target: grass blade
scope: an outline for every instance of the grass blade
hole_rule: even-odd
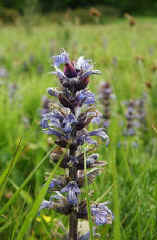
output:
[[[16,199],[16,198],[21,191],[26,185],[30,180],[36,172],[41,166],[47,158],[52,151],[54,149],[51,149],[46,155],[39,163],[34,169],[25,180],[21,186],[19,188],[10,199],[4,206],[0,211],[0,215],[6,211],[9,207]]]
[[[44,196],[45,196],[50,183],[57,169],[60,164],[60,161],[63,159],[60,159],[60,160],[52,171],[48,178],[47,182],[45,184],[40,192],[38,197],[36,199],[30,211],[26,217],[22,226],[16,240],[20,240],[23,239],[24,236],[29,229],[31,224],[37,213],[39,209],[41,203],[44,198]]]
[[[21,190],[20,193],[21,197],[28,203],[26,204],[32,204],[32,200],[33,201],[31,196],[30,195],[30,194],[23,190]],[[9,181],[13,187],[17,190],[19,190],[19,187],[12,181],[14,180],[9,179]]]
[[[3,173],[0,177],[0,184],[1,188],[0,193],[0,200],[2,196],[6,185],[7,183],[7,179],[10,174],[12,171],[16,163],[21,152],[21,151],[19,152],[21,144],[21,140],[22,140],[21,138],[16,149],[14,156],[10,162],[7,167],[3,172]]]

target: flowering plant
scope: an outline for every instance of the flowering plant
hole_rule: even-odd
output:
[[[111,115],[111,100],[114,96],[112,92],[112,90],[111,86],[109,82],[102,82],[102,83],[100,87],[100,97],[99,97],[103,107],[103,113],[102,117],[103,121],[103,127],[107,130],[108,126],[109,127]]]
[[[51,111],[42,115],[41,125],[45,133],[55,137],[55,142],[57,146],[50,156],[51,160],[56,163],[59,162],[61,168],[68,169],[68,174],[62,175],[52,179],[48,190],[53,193],[48,201],[44,200],[40,206],[40,210],[45,209],[43,208],[53,209],[60,213],[67,215],[70,215],[69,224],[69,234],[68,239],[71,240],[85,239],[84,236],[78,236],[78,218],[88,219],[88,214],[86,201],[82,201],[78,198],[81,193],[81,189],[85,184],[85,175],[84,168],[90,169],[87,173],[87,183],[89,184],[93,182],[95,178],[100,172],[100,168],[106,164],[102,161],[98,161],[98,154],[91,154],[92,148],[90,146],[98,144],[92,137],[97,136],[107,141],[108,137],[103,128],[92,131],[88,131],[86,128],[93,118],[97,117],[98,112],[95,106],[95,95],[86,88],[90,79],[90,75],[101,73],[97,70],[93,70],[93,66],[90,60],[85,60],[84,57],[80,57],[76,62],[71,61],[68,54],[64,50],[61,54],[53,57],[53,64],[55,71],[51,72],[57,76],[61,84],[61,90],[50,88],[49,87],[48,92],[50,95],[58,98],[60,104],[51,104]],[[106,202],[97,204],[93,203],[90,207],[91,216],[96,225],[111,224],[113,217],[112,212],[107,208]],[[86,160],[82,146],[86,143],[86,150],[87,158]],[[64,64],[64,71],[60,69],[61,64]],[[89,237],[89,233],[85,236]]]

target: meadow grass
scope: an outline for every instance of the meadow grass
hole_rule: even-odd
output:
[[[65,48],[74,60],[81,55],[94,61],[96,68],[102,71],[102,75],[91,79],[89,87],[97,96],[97,104],[99,111],[103,109],[98,100],[99,82],[104,81],[109,81],[116,97],[112,102],[112,114],[111,123],[108,133],[111,141],[108,147],[100,141],[98,147],[100,158],[108,163],[103,172],[91,186],[85,188],[89,191],[91,190],[95,193],[90,197],[90,201],[111,201],[110,207],[114,214],[114,221],[112,226],[102,226],[98,228],[102,240],[108,239],[121,240],[140,240],[144,239],[151,240],[157,239],[157,189],[156,185],[157,171],[157,119],[157,97],[157,69],[157,43],[156,36],[157,32],[156,19],[146,18],[137,18],[135,27],[130,27],[126,20],[118,20],[102,25],[80,25],[68,23],[57,25],[48,22],[44,22],[36,26],[25,27],[19,24],[15,26],[1,26],[0,61],[0,67],[6,67],[10,77],[0,79],[0,138],[1,158],[0,195],[1,199],[0,210],[0,239],[5,240],[25,239],[30,240],[40,239],[45,240],[59,240],[58,232],[63,234],[63,230],[59,225],[61,220],[67,227],[67,219],[53,212],[42,211],[41,217],[37,217],[37,213],[40,203],[45,195],[49,181],[44,185],[45,172],[49,172],[50,178],[55,174],[61,172],[61,168],[55,168],[50,164],[48,155],[54,146],[53,141],[48,142],[48,137],[43,134],[40,127],[40,120],[41,100],[43,95],[47,95],[46,88],[51,87],[58,87],[56,76],[50,75],[51,56],[57,54],[60,48]],[[147,129],[143,131],[137,130],[136,136],[130,137],[123,136],[124,127],[121,123],[124,119],[125,107],[123,102],[130,99],[137,99],[146,94]],[[13,97],[10,93],[11,84],[16,84],[16,90]],[[133,147],[133,142],[137,143],[139,147]],[[147,82],[152,86],[148,89]],[[43,71],[38,71],[41,66]],[[95,128],[90,124],[91,129]]]

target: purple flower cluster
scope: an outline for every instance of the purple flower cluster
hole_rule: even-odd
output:
[[[125,103],[127,107],[127,108],[125,115],[127,124],[126,122],[126,128],[124,132],[124,135],[128,136],[132,136],[135,135],[135,125],[136,121],[135,123],[136,115],[136,101],[132,100],[129,101]]]
[[[103,121],[103,125],[106,130],[109,126],[109,123],[111,115],[111,108],[110,110],[111,106],[110,107],[111,103],[111,100],[113,96],[112,91],[112,87],[111,89],[110,83],[106,82],[104,83],[102,83],[100,87],[100,100],[102,104],[103,108],[103,117],[102,115]]]
[[[126,114],[125,113],[126,121],[126,128],[124,134],[127,136],[134,136],[136,134],[136,130],[139,128],[144,128],[145,130],[146,124],[146,118],[145,103],[145,99],[143,98],[141,98],[137,100],[132,100],[125,102],[125,103],[127,107]]]
[[[42,108],[40,112],[41,114],[42,115],[50,112],[49,107],[49,106],[51,102],[52,101],[48,100],[50,99],[45,96],[43,96],[42,99]]]
[[[145,97],[141,98],[137,100],[136,101],[136,110],[137,108],[136,112],[137,110],[136,116],[139,126],[139,128],[146,128],[146,117],[145,102],[145,98],[143,98]]]
[[[41,124],[43,132],[54,138],[55,143],[57,146],[51,154],[50,157],[54,163],[60,162],[60,167],[64,169],[68,169],[68,174],[62,175],[55,178],[50,182],[49,190],[52,194],[49,201],[44,200],[41,205],[40,210],[44,208],[53,209],[63,214],[70,215],[69,232],[69,239],[78,239],[77,232],[77,223],[79,218],[89,219],[88,218],[86,203],[84,205],[84,201],[80,201],[79,196],[81,193],[81,189],[85,183],[84,166],[86,162],[86,168],[90,169],[87,173],[87,178],[88,184],[91,184],[94,180],[96,176],[100,174],[100,167],[104,166],[106,162],[97,160],[99,155],[91,152],[93,148],[97,145],[97,141],[93,137],[98,136],[103,140],[108,141],[108,137],[103,128],[88,132],[87,127],[93,119],[97,117],[98,113],[95,104],[95,95],[86,88],[90,79],[90,75],[101,73],[97,70],[93,70],[93,66],[90,60],[85,60],[84,57],[80,57],[76,62],[71,61],[68,54],[64,50],[61,54],[53,57],[53,65],[55,69],[54,73],[58,78],[61,85],[61,90],[50,88],[48,90],[49,95],[57,98],[59,103],[57,104],[51,104],[50,111],[48,111],[42,115]],[[107,207],[105,203],[100,204],[91,204],[91,215],[96,225],[111,224],[113,217],[112,212]],[[82,145],[86,143],[86,150],[87,158],[85,162],[84,152],[82,152]],[[63,70],[60,68],[63,63],[64,67]],[[84,239],[83,237],[79,239]]]

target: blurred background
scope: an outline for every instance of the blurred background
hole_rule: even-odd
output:
[[[157,8],[157,4],[156,0],[135,0],[137,1],[125,0],[118,1],[116,0],[76,0],[78,1],[70,0],[59,1],[55,0],[44,0],[46,1],[38,0],[26,0],[22,1],[18,0],[0,0],[0,22],[16,22],[20,16],[24,16],[33,14],[38,14],[49,15],[52,21],[57,22],[61,22],[65,16],[66,19],[70,15],[72,21],[76,21],[79,19],[81,23],[86,23],[93,22],[92,16],[94,15],[98,17],[100,23],[103,23],[106,17],[122,17],[124,13],[130,12],[128,14],[143,15],[156,15]],[[96,7],[96,11],[92,11],[92,7]],[[89,10],[91,10],[89,15],[88,12]],[[59,17],[58,12],[61,12]]]

